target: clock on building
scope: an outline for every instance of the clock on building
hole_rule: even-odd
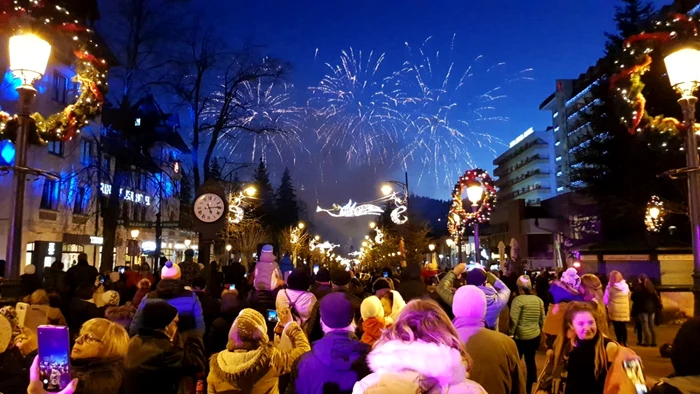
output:
[[[202,223],[213,223],[224,217],[226,206],[221,196],[215,193],[203,193],[197,197],[193,205],[195,215]]]

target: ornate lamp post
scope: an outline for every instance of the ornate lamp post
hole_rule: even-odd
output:
[[[14,77],[20,79],[21,84],[17,89],[19,96],[19,104],[18,117],[20,125],[16,137],[16,153],[15,164],[13,168],[13,193],[14,197],[8,231],[7,254],[7,276],[11,278],[19,278],[22,247],[23,213],[26,181],[28,137],[33,120],[30,118],[31,108],[37,92],[33,85],[34,81],[41,79],[46,69],[51,51],[51,45],[34,34],[18,34],[9,39],[10,69]]]
[[[480,201],[482,200],[484,189],[480,182],[473,180],[467,184],[467,196],[468,200],[472,203],[472,212],[476,213],[478,210]],[[474,228],[475,260],[476,264],[480,262],[480,250],[479,227],[479,221],[475,220],[473,224]]]
[[[694,309],[696,316],[700,314],[700,174],[698,166],[698,150],[695,126],[695,107],[698,100],[694,93],[700,84],[700,50],[693,48],[687,47],[675,51],[668,55],[664,59],[670,83],[682,96],[678,101],[682,109],[684,118],[686,163],[688,171],[688,203],[690,218],[694,269],[693,276]]]

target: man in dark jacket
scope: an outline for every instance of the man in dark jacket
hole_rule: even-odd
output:
[[[205,325],[205,335],[209,332],[212,322],[218,317],[221,304],[219,300],[209,295],[207,289],[206,280],[200,276],[193,280],[192,290],[196,295],[201,305],[203,313],[203,317]]]
[[[76,265],[70,268],[66,273],[66,277],[70,290],[71,294],[73,294],[79,286],[88,284],[94,286],[98,273],[97,269],[93,266],[89,266],[87,254],[81,252],[78,257],[78,261]]]
[[[396,289],[403,298],[406,303],[407,303],[413,299],[419,299],[428,295],[427,289],[421,275],[421,269],[418,264],[410,263],[406,267],[401,276],[401,282],[397,285]]]
[[[184,381],[188,378],[194,378],[198,374],[204,372],[206,364],[201,336],[192,331],[182,333],[180,340],[185,345],[181,348],[173,344],[178,331],[178,312],[176,308],[161,299],[145,304],[142,326],[139,330],[137,335],[131,339],[125,360],[125,371],[126,379],[124,391],[130,394],[176,394],[184,391]]]
[[[180,332],[191,330],[196,330],[199,335],[203,336],[206,328],[201,304],[198,297],[191,291],[185,289],[183,284],[180,281],[181,272],[179,266],[168,261],[161,271],[161,280],[156,287],[156,290],[148,294],[142,301],[131,324],[130,331],[131,336],[136,335],[146,319],[144,308],[147,303],[158,301],[165,301],[177,309],[179,316],[179,322],[178,327]]]
[[[331,280],[330,275],[330,271],[326,268],[320,268],[314,277],[315,283],[311,286],[310,290],[316,297],[320,301],[324,296],[332,291],[332,288],[330,282]]]
[[[184,286],[191,286],[193,279],[201,275],[201,269],[198,263],[193,261],[194,255],[194,251],[191,249],[187,249],[185,252],[185,257],[184,261],[180,264],[181,274],[181,280]]]
[[[347,295],[352,305],[354,314],[354,318],[356,322],[359,322],[361,318],[361,314],[360,309],[362,301],[361,299],[354,295],[352,289],[350,289],[351,280],[351,276],[349,272],[342,269],[337,269],[332,272],[331,277],[332,292],[341,292]]]
[[[370,373],[369,369],[366,363],[366,357],[371,349],[369,345],[360,342],[354,334],[353,309],[349,295],[341,292],[337,292],[326,295],[320,302],[320,313],[325,333],[324,337],[313,344],[311,351],[304,354],[295,364],[292,371],[291,380],[286,392],[288,394],[296,393],[300,394],[325,393],[348,394],[352,393],[354,384]]]

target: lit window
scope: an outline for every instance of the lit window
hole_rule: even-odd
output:
[[[559,131],[560,129],[560,127],[558,126],[554,128],[554,131],[555,133]]]
[[[63,104],[66,104],[68,85],[68,79],[63,75],[57,71],[54,71],[54,80],[53,99]]]
[[[564,174],[560,171],[558,172],[557,172],[556,176],[559,177],[563,175]]]
[[[136,118],[135,121],[135,126],[137,127],[141,126],[141,118]]]
[[[50,141],[48,144],[48,149],[49,153],[62,157],[64,153],[64,143],[61,141]]]
[[[91,161],[92,157],[92,149],[93,145],[92,141],[88,140],[81,140],[81,163],[84,165],[89,165]]]
[[[75,194],[75,198],[73,210],[74,214],[83,215],[87,213],[90,194],[90,187],[87,185],[83,185],[76,190]]]
[[[562,160],[562,158],[563,157],[560,156],[556,157],[557,158],[554,160],[558,162]]]
[[[59,194],[59,183],[54,180],[50,180],[46,179],[44,185],[40,205],[41,210],[42,209],[57,210],[58,206]]]
[[[557,190],[557,192],[561,192],[564,191],[564,187],[558,187]]]
[[[559,114],[560,113],[556,112],[553,114],[553,118],[556,118]]]
[[[555,146],[559,146],[561,143],[561,141],[556,141]]]

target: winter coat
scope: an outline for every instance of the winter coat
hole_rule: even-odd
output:
[[[89,359],[71,359],[71,372],[72,378],[78,378],[78,384],[75,394],[120,394],[122,391],[122,387],[124,376],[124,360],[120,358],[116,359],[91,358]]]
[[[298,316],[293,316],[295,321],[303,328],[305,328],[317,301],[316,297],[311,292],[286,289],[282,289],[277,293],[275,305],[277,311],[287,308],[291,308],[293,306]]]
[[[519,295],[512,302],[510,314],[511,323],[510,335],[513,335],[515,339],[524,340],[529,340],[539,337],[544,323],[545,315],[543,302],[537,295]]]
[[[269,291],[277,289],[280,285],[279,281],[283,280],[283,276],[277,263],[273,261],[271,262],[267,262],[259,261],[255,267],[255,272],[254,287],[259,290],[265,290]]]
[[[501,311],[507,304],[510,298],[510,291],[506,285],[492,274],[488,274],[489,284],[482,286],[476,286],[486,294],[487,306],[487,310],[485,320],[488,328],[498,330],[498,322]],[[437,286],[436,291],[441,298],[451,307],[453,303],[455,290],[453,287],[453,283],[457,276],[452,272],[448,272],[443,278]]]
[[[362,342],[371,346],[380,338],[382,332],[386,326],[384,320],[375,317],[371,317],[368,319],[363,321],[362,326],[363,334],[361,340]]]
[[[59,269],[51,267],[49,267],[43,270],[44,288],[48,291],[54,291],[60,294],[66,294],[69,290],[66,279],[66,273]]]
[[[165,333],[155,330],[141,329],[138,334],[130,340],[125,363],[126,384],[124,392],[130,394],[176,394],[181,391],[184,378],[193,377],[205,371],[206,363],[202,341],[193,330],[180,336],[184,344],[182,348],[173,344]]]
[[[181,275],[180,282],[185,286],[192,286],[193,279],[201,275],[201,269],[198,263],[196,263],[193,261],[184,261],[179,264],[181,271]]]
[[[164,279],[160,281],[156,287],[156,290],[148,294],[142,301],[138,308],[131,325],[130,334],[132,336],[136,335],[142,327],[143,313],[143,308],[147,302],[154,302],[158,300],[164,300],[177,309],[179,317],[178,331],[182,332],[195,329],[200,336],[204,335],[205,327],[203,312],[202,307],[198,298],[192,291],[186,290],[181,282],[177,280]]]
[[[428,292],[425,284],[421,276],[420,267],[416,264],[408,264],[401,277],[401,281],[396,288],[396,289],[407,303],[414,299],[421,299],[428,295]]]
[[[246,308],[247,302],[231,294],[227,294],[222,297],[220,312],[220,316],[213,321],[208,333],[205,343],[207,351],[207,354],[211,355],[224,350],[228,341],[228,335],[231,327],[234,321],[242,309]]]
[[[223,280],[225,284],[234,284],[239,292],[246,289],[244,285],[246,282],[245,277],[246,271],[244,266],[238,262],[234,262],[221,268],[224,276]]]
[[[656,313],[659,302],[658,296],[654,293],[650,292],[642,283],[638,283],[634,286],[632,295],[631,300],[633,304],[633,308],[636,309],[637,313],[644,313],[649,314]]]
[[[294,270],[294,266],[291,257],[287,255],[286,255],[281,258],[279,265],[279,269],[283,274],[290,271]]]
[[[98,271],[95,267],[88,264],[87,261],[79,261],[76,265],[68,269],[66,273],[66,277],[70,290],[71,294],[74,294],[76,289],[80,286],[87,284],[94,285],[96,279],[98,275]]]
[[[104,311],[97,307],[94,303],[74,297],[70,303],[69,312],[69,329],[72,337],[76,337],[80,331],[80,329],[85,322],[93,318],[103,317]]]
[[[325,295],[329,294],[332,290],[330,283],[327,284],[323,283],[316,282],[311,286],[310,290],[316,297],[319,302]]]
[[[221,302],[217,299],[208,295],[205,291],[194,291],[199,300],[200,304],[202,308],[203,315],[203,319],[205,324],[205,334],[209,332],[211,325],[215,319],[219,316],[221,307]]]
[[[479,384],[468,379],[468,373],[465,363],[459,350],[442,345],[420,341],[407,342],[392,340],[385,343],[371,351],[367,358],[369,366],[373,373],[356,383],[353,390],[353,394],[419,393],[436,394],[444,393],[457,394],[478,394],[487,393]]]
[[[542,331],[546,334],[551,335],[558,335],[562,332],[563,319],[567,309],[569,302],[578,301],[583,301],[583,295],[577,290],[563,282],[559,281],[553,281],[550,285],[550,294],[552,295],[553,303],[549,305],[549,309],[546,315]]]
[[[34,352],[27,356],[23,356],[17,347],[11,347],[0,354],[0,393],[7,394],[26,394],[29,383],[29,369],[37,353]]]
[[[605,291],[604,298],[604,302],[607,307],[608,314],[611,321],[626,322],[630,321],[630,290],[628,285],[625,281],[621,281],[613,285],[608,285]]]
[[[355,383],[370,373],[366,360],[366,356],[371,350],[370,346],[357,340],[354,334],[343,331],[335,331],[327,334],[321,339],[313,344],[311,351],[301,356],[292,372],[290,383],[286,392],[288,394],[323,394],[331,392],[337,394],[351,394]]]
[[[285,330],[285,334],[291,339],[293,348],[283,351],[278,349],[272,343],[268,343],[254,350],[237,350],[233,351],[225,350],[213,356],[210,361],[210,370],[207,380],[209,394],[236,394],[242,393],[253,394],[278,394],[278,386],[279,376],[291,372],[295,361],[303,354],[311,349],[302,329],[293,321]]]
[[[132,304],[135,305],[140,305],[143,300],[148,294],[150,292],[150,288],[138,288],[138,289],[132,300]]]
[[[668,378],[662,378],[660,382],[649,391],[649,394],[700,394],[700,376],[680,376]]]
[[[464,317],[456,317],[453,322],[461,342],[465,345],[465,349],[474,361],[470,374],[470,378],[481,385],[490,394],[526,394],[525,372],[521,367],[519,353],[515,343],[512,339],[502,333],[484,328],[484,321],[480,319]]]
[[[29,295],[38,289],[42,288],[42,282],[36,273],[32,274],[24,274],[20,276],[20,280],[22,288],[24,295]]]

